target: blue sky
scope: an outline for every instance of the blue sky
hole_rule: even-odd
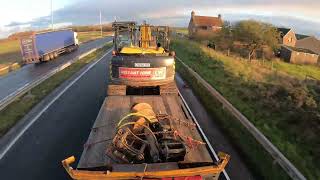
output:
[[[71,25],[97,24],[99,21],[99,11],[102,10],[103,22],[110,22],[115,19],[122,20],[135,20],[139,21],[146,20],[152,23],[157,24],[177,26],[187,26],[190,16],[191,10],[195,10],[198,15],[210,15],[215,16],[220,13],[225,20],[232,21],[236,21],[244,19],[253,19],[265,21],[280,26],[293,27],[297,32],[313,35],[320,37],[320,0],[236,0],[225,0],[221,1],[207,0],[119,0],[115,1],[103,0],[53,0],[54,17],[55,27]],[[1,0],[0,19],[0,38],[4,37],[13,32],[34,29],[42,29],[50,26],[50,14],[51,0]]]

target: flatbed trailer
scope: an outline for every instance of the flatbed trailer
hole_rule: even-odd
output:
[[[189,109],[178,93],[170,93],[168,94],[138,96],[140,95],[118,95],[106,97],[93,126],[76,169],[74,169],[69,165],[75,162],[75,158],[71,157],[62,161],[64,167],[70,176],[74,179],[160,179],[167,178],[171,179],[188,177],[210,179],[218,179],[220,174],[225,168],[230,158],[228,154],[220,153],[218,162],[208,147],[209,144],[204,139],[201,134],[193,116],[189,113]],[[115,161],[107,155],[106,149],[112,142],[113,138],[116,133],[116,128],[119,120],[130,112],[131,107],[138,103],[147,103],[151,105],[157,116],[168,115],[175,119],[170,122],[172,127],[177,130],[176,134],[183,138],[187,146],[187,152],[183,161],[176,162],[154,163],[143,163],[139,164],[127,163],[119,163]]]

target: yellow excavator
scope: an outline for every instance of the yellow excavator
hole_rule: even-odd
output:
[[[113,22],[113,29],[115,33],[114,40],[114,50],[110,65],[110,84],[108,88],[108,95],[125,95],[129,88],[133,88],[137,89],[146,88],[155,88],[157,87],[160,94],[175,92],[173,86],[175,71],[175,63],[174,59],[175,53],[169,51],[169,28],[166,26],[154,26],[144,23],[138,27],[135,22]]]
[[[115,32],[113,56],[110,63],[110,79],[108,87],[108,95],[105,99],[88,138],[76,168],[70,166],[77,161],[73,156],[62,161],[63,166],[72,179],[81,180],[119,179],[128,180],[134,179],[139,180],[143,179],[152,180],[156,179],[169,180],[218,180],[230,159],[230,155],[223,153],[215,153],[209,143],[187,104],[179,93],[174,80],[175,70],[174,53],[169,51],[168,27],[159,27],[151,26],[145,23],[139,26],[134,22],[114,22],[113,27]]]

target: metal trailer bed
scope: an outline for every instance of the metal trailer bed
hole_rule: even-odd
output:
[[[211,177],[213,179],[218,179],[219,175],[224,169],[229,160],[229,155],[221,153],[219,155],[220,160],[216,162],[207,145],[199,145],[195,147],[188,147],[186,156],[183,162],[175,162],[144,164],[118,164],[106,155],[106,147],[111,143],[115,133],[118,121],[124,116],[130,112],[130,108],[135,104],[144,102],[150,104],[153,108],[154,112],[158,114],[168,114],[179,120],[172,121],[172,126],[185,136],[200,141],[204,141],[199,132],[196,126],[185,126],[180,123],[185,122],[195,123],[182,99],[178,94],[173,94],[169,95],[132,96],[108,96],[105,100],[102,106],[88,138],[76,170],[69,165],[75,161],[74,156],[62,161],[64,167],[72,178],[77,179],[140,179],[189,176],[196,176]],[[113,171],[105,171],[106,167]]]

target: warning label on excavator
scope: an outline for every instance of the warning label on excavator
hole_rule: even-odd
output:
[[[130,79],[143,79],[158,80],[165,79],[166,77],[166,67],[156,68],[133,68],[119,67],[119,78]]]

